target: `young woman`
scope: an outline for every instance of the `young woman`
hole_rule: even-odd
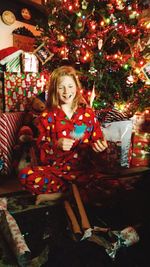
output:
[[[37,125],[39,132],[39,136],[36,143],[40,153],[40,166],[30,167],[23,169],[19,175],[22,185],[28,190],[37,196],[36,204],[49,200],[57,200],[68,189],[71,182],[77,183],[80,186],[86,187],[92,179],[99,179],[101,175],[94,171],[89,160],[90,149],[92,149],[96,152],[100,152],[107,148],[107,143],[104,139],[99,123],[95,117],[93,110],[87,106],[80,92],[81,90],[81,86],[75,69],[70,66],[63,66],[55,70],[54,70],[50,77],[50,83],[47,102],[47,108],[40,117]]]

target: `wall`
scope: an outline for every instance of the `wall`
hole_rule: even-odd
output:
[[[40,35],[39,31],[36,31],[35,27],[39,22],[39,20],[43,22],[40,25],[47,23],[45,14],[41,6],[39,9],[40,5],[37,7],[30,4],[24,3],[23,1],[17,0],[1,0],[0,7],[0,49],[2,49],[13,45],[13,37],[12,32],[13,30],[23,26],[30,30],[34,35]],[[6,10],[10,10],[15,15],[16,19],[16,20],[13,24],[9,26],[3,23],[2,18],[1,19],[2,13]],[[21,14],[21,9],[26,8],[30,11],[31,15],[31,19],[29,20],[24,19]]]
[[[17,28],[19,27],[23,27],[24,26],[30,30],[34,35],[38,35],[41,33],[38,31],[36,31],[35,26],[24,23],[19,21],[15,21],[15,23],[9,26],[3,23],[0,17],[0,49],[2,49],[13,45],[13,38],[12,31]]]

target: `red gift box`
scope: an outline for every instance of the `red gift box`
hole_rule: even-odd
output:
[[[132,156],[131,165],[134,166],[150,166],[150,133],[142,132],[135,132],[133,135],[133,145]]]
[[[32,96],[36,96],[42,93],[45,83],[44,75],[41,73],[9,73],[5,72],[4,75],[4,85],[5,105],[5,111],[24,111],[26,108],[27,98],[29,98]]]

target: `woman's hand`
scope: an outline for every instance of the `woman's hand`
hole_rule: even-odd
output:
[[[92,145],[92,149],[96,152],[101,152],[107,148],[108,146],[107,141],[105,140],[98,140]]]
[[[65,151],[70,151],[70,150],[72,147],[75,141],[75,140],[67,138],[60,138],[58,141],[58,148],[59,148]]]

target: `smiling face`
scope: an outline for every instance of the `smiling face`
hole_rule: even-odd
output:
[[[81,88],[81,85],[76,71],[73,67],[69,66],[61,66],[53,71],[50,75],[49,85],[47,101],[46,105],[49,110],[53,107],[57,107],[64,104],[70,105],[72,109],[76,109],[78,105],[83,104],[85,104],[85,101],[83,97],[80,92]]]
[[[66,75],[61,77],[60,77],[57,87],[58,99],[59,97],[60,104],[69,104],[73,105],[72,104],[77,92],[77,88],[76,84],[74,80],[71,76]]]

